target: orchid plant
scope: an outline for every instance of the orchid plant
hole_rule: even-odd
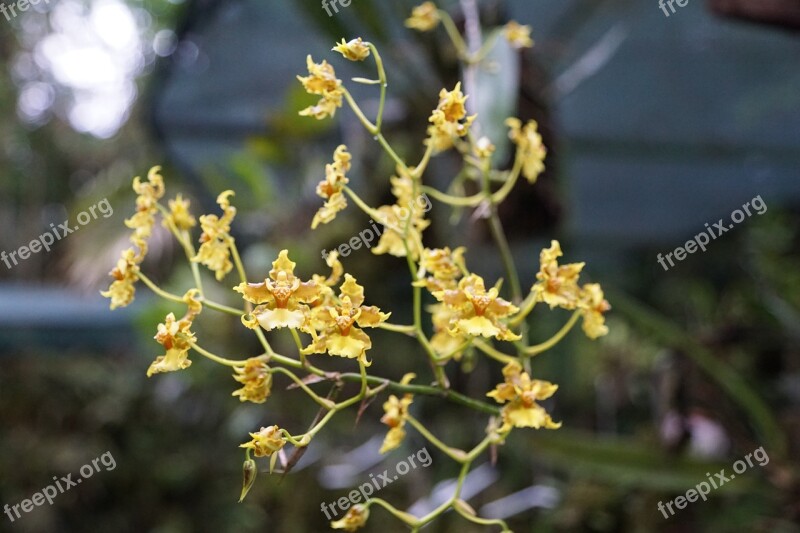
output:
[[[180,320],[170,313],[158,327],[155,339],[166,350],[148,368],[147,375],[184,370],[191,366],[190,351],[230,368],[241,387],[232,393],[243,402],[264,403],[271,395],[275,374],[283,375],[320,406],[321,413],[307,431],[273,425],[252,432],[242,447],[245,453],[243,499],[255,481],[258,468],[253,458],[268,458],[271,473],[280,459],[285,472],[291,467],[284,447],[306,448],[337,414],[389,392],[381,421],[389,428],[380,451],[387,454],[401,446],[409,427],[462,467],[450,498],[424,517],[405,513],[380,497],[351,507],[345,516],[330,526],[352,532],[365,525],[374,506],[381,507],[415,532],[451,508],[469,522],[510,530],[504,520],[482,518],[460,497],[465,479],[474,462],[491,447],[502,445],[516,429],[556,429],[560,426],[539,402],[553,396],[559,385],[532,378],[531,359],[555,346],[581,318],[584,334],[593,339],[607,334],[603,314],[610,309],[599,284],[578,282],[585,263],[558,264],[563,252],[557,240],[541,252],[536,281],[525,295],[497,211],[522,176],[532,186],[544,169],[546,150],[535,121],[508,118],[508,136],[516,151],[511,170],[494,169],[495,144],[475,130],[476,114],[469,115],[461,83],[440,92],[438,104],[429,119],[424,155],[416,165],[409,165],[384,137],[383,116],[388,77],[376,45],[358,38],[336,44],[333,49],[349,61],[375,60],[377,79],[354,78],[353,82],[379,86],[381,103],[374,121],[369,120],[330,63],[307,58],[308,76],[297,76],[306,91],[320,100],[299,114],[321,120],[334,116],[345,102],[397,167],[390,181],[395,204],[370,207],[348,183],[352,157],[345,145],[337,147],[316,192],[325,201],[311,221],[312,228],[332,222],[351,202],[385,228],[373,253],[406,258],[414,319],[412,324],[390,323],[391,313],[368,304],[364,288],[346,271],[335,251],[326,257],[330,273],[299,277],[288,250],[282,250],[269,269],[251,276],[246,273],[230,229],[237,212],[231,201],[234,191],[224,191],[217,199],[221,213],[200,216],[199,248],[191,235],[199,221],[190,213],[190,203],[180,195],[164,204],[165,186],[158,166],[151,169],[145,181],[135,177],[132,187],[137,194],[135,214],[124,222],[133,230],[130,249],[125,250],[111,274],[113,282],[103,295],[110,298],[112,310],[132,303],[139,280],[161,298],[187,306]],[[412,204],[422,194],[454,208],[474,207],[487,219],[505,267],[510,289],[505,297],[501,281],[488,286],[484,278],[468,269],[466,248],[427,248],[423,234],[431,222]],[[446,444],[410,410],[414,401],[450,401],[489,416],[484,439],[467,450]],[[416,7],[405,25],[422,33],[443,26],[466,67],[480,64],[501,35],[514,49],[533,47],[529,27],[511,21],[471,52],[450,16],[430,1]],[[374,327],[415,338],[433,374],[432,384],[419,384],[412,367],[399,381],[369,373],[372,342],[368,331]],[[185,251],[196,283],[182,295],[165,292],[140,269],[158,217]],[[227,359],[204,348],[192,328],[195,318],[207,309],[240,317],[242,325],[255,334],[264,351],[247,359]],[[472,348],[505,365],[496,387],[485,393],[495,404],[451,390],[446,373],[447,366]],[[424,176],[433,156],[455,149],[463,159],[463,175],[479,184],[481,191],[471,196],[450,194],[425,184]],[[546,342],[531,344],[525,320],[538,303],[573,311],[563,328]],[[207,299],[200,275],[201,265],[213,272],[220,283],[235,269],[240,282],[232,288],[242,299],[240,307],[232,307]],[[351,382],[359,385],[356,393],[338,402],[313,390],[326,382],[338,389]],[[296,354],[281,354],[272,349],[269,336],[288,329],[296,346]],[[348,373],[326,371],[317,361],[323,356],[352,359],[355,371]],[[435,304],[424,309],[423,294],[428,293]],[[424,312],[429,312],[430,328],[425,327]]]

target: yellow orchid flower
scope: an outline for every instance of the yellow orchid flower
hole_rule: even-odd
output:
[[[409,255],[413,260],[417,260],[422,250],[422,232],[430,225],[430,221],[424,218],[425,212],[418,204],[413,193],[413,183],[410,177],[391,177],[392,191],[398,201],[394,204],[377,208],[376,221],[383,225],[385,229],[381,235],[378,245],[372,248],[372,253],[377,255],[388,254],[398,257]]]
[[[236,208],[230,205],[229,197],[234,195],[234,191],[228,190],[218,195],[217,202],[223,212],[223,216],[211,215],[200,215],[200,222],[203,232],[200,238],[201,246],[192,261],[203,264],[215,273],[216,280],[220,281],[232,270],[233,265],[230,259],[230,247],[228,241],[230,237],[230,225],[236,214]]]
[[[155,223],[155,216],[158,211],[157,204],[159,199],[163,197],[165,190],[163,178],[160,174],[161,166],[153,166],[148,173],[148,178],[146,182],[142,182],[138,176],[133,179],[133,189],[137,193],[136,206],[136,213],[130,218],[124,221],[125,225],[135,231],[129,240],[139,248],[138,264],[143,260],[147,252],[147,241],[152,233],[152,229]]]
[[[344,93],[341,80],[337,79],[334,68],[324,60],[318,64],[313,61],[312,56],[307,55],[307,66],[309,73],[308,77],[296,76],[307,92],[322,97],[316,105],[306,108],[298,113],[303,116],[312,116],[319,120],[335,115],[336,109],[342,106],[342,100]]]
[[[390,427],[384,440],[380,452],[382,454],[391,451],[399,447],[405,437],[406,433],[404,429],[408,413],[408,408],[413,402],[413,394],[406,394],[400,399],[394,395],[390,395],[388,399],[383,405],[385,413],[381,419],[382,423]]]
[[[366,523],[369,517],[369,509],[365,506],[360,504],[356,504],[349,509],[343,518],[336,521],[332,521],[331,524],[332,529],[342,529],[349,532],[355,531],[366,525]]]
[[[522,175],[527,179],[529,183],[535,183],[539,175],[544,171],[545,167],[544,163],[547,153],[546,147],[544,145],[541,136],[538,132],[538,123],[534,120],[530,120],[524,127],[518,118],[508,118],[505,123],[510,127],[509,137],[517,147],[518,152],[517,157],[522,159]]]
[[[182,297],[188,308],[187,312],[182,319],[176,321],[175,314],[169,313],[166,317],[165,322],[158,325],[157,332],[154,339],[166,349],[166,354],[157,357],[148,369],[146,376],[150,377],[154,374],[182,370],[188,368],[192,364],[188,357],[188,353],[191,347],[191,343],[195,341],[195,335],[190,329],[195,318],[202,310],[200,302],[196,299],[197,289],[191,289]]]
[[[563,255],[559,242],[553,239],[550,248],[543,249],[540,255],[540,271],[536,274],[537,281],[532,287],[536,300],[548,304],[551,308],[560,307],[571,310],[576,308],[580,299],[580,290],[578,283],[580,273],[585,265],[583,262],[563,265],[558,264],[557,258]]]
[[[420,5],[413,8],[411,16],[405,22],[406,27],[422,32],[430,31],[437,27],[441,20],[437,7],[433,2],[427,1]]]
[[[351,61],[364,61],[370,54],[370,50],[367,44],[363,42],[361,37],[356,38],[346,43],[343,38],[341,43],[337,44],[332,50],[340,53],[347,59]]]
[[[593,340],[608,333],[608,328],[605,324],[605,319],[603,314],[611,309],[609,302],[605,298],[600,284],[585,284],[581,290],[579,298],[578,307],[581,311],[583,318],[582,328],[587,336]]]
[[[253,310],[249,319],[247,314],[242,317],[243,324],[252,329],[259,326],[268,331],[273,329],[286,327],[294,329],[298,329],[303,327],[310,309],[306,304],[316,301],[321,296],[321,288],[313,281],[304,282],[294,275],[295,263],[288,258],[288,251],[284,249],[273,263],[267,279],[261,283],[242,283],[234,287],[235,291],[241,293],[246,301],[258,305]]]
[[[499,291],[496,286],[486,291],[483,278],[475,274],[471,274],[460,280],[456,289],[448,289],[434,292],[433,296],[445,305],[452,312],[449,331],[453,334],[472,336],[494,337],[499,340],[512,341],[517,340],[521,337],[512,331],[501,320],[518,312],[518,308],[507,301],[499,297]]]
[[[135,282],[139,279],[138,276],[139,269],[137,261],[137,255],[133,248],[129,248],[123,251],[115,267],[109,274],[114,280],[107,291],[101,291],[102,296],[111,299],[110,308],[113,310],[119,307],[125,307],[131,303],[134,299],[135,293]]]
[[[241,444],[240,447],[251,449],[256,457],[268,457],[282,449],[287,442],[285,438],[281,436],[281,429],[276,425],[266,427],[262,427],[260,431],[255,433],[250,433],[251,441]]]
[[[340,145],[335,150],[333,163],[326,165],[326,177],[317,186],[316,191],[317,195],[326,200],[325,204],[318,210],[313,219],[311,228],[315,229],[320,224],[326,224],[333,220],[338,212],[344,210],[348,204],[342,190],[349,181],[345,174],[351,167],[351,157],[345,145]]]
[[[269,368],[265,362],[256,358],[248,359],[244,367],[237,367],[234,369],[236,373],[233,377],[238,382],[244,385],[242,388],[233,392],[232,396],[238,396],[241,402],[249,401],[253,403],[264,403],[270,395],[272,382],[272,375],[269,371]]]
[[[383,313],[375,306],[364,306],[364,290],[351,275],[346,274],[344,283],[340,287],[339,301],[320,305],[314,308],[309,318],[310,329],[313,339],[311,344],[303,350],[303,354],[326,353],[330,355],[357,359],[366,366],[372,364],[366,360],[366,351],[372,347],[371,339],[361,328],[377,326],[388,319],[391,313]]]
[[[183,199],[182,195],[178,194],[174,200],[169,200],[168,204],[170,209],[170,213],[169,218],[165,219],[164,224],[170,223],[179,230],[188,230],[192,228],[196,225],[196,218],[189,212],[190,202],[191,201]]]
[[[458,82],[452,92],[442,88],[439,96],[440,100],[438,105],[429,118],[431,125],[428,129],[429,138],[425,142],[432,144],[435,154],[453,147],[453,139],[466,136],[477,115],[467,116],[465,104],[468,97],[461,92],[461,82]]]
[[[560,428],[561,424],[553,422],[549,414],[535,401],[549,398],[557,391],[558,385],[539,380],[532,380],[528,374],[522,371],[521,365],[515,361],[511,361],[503,370],[505,381],[497,386],[495,390],[490,392],[486,395],[493,398],[499,403],[506,404],[502,410],[502,417],[506,425],[520,428],[524,427],[554,429]]]
[[[531,38],[531,27],[527,25],[521,25],[515,21],[511,20],[503,27],[503,35],[513,48],[517,49],[530,48],[535,44]]]

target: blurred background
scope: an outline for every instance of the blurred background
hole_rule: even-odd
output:
[[[10,252],[106,198],[114,211],[14,266],[0,263],[0,504],[15,504],[109,450],[118,465],[12,523],[0,514],[0,531],[242,531],[315,532],[328,530],[321,507],[426,445],[413,431],[400,451],[380,457],[380,400],[369,407],[357,425],[352,411],[327,425],[290,476],[261,476],[244,504],[238,504],[242,455],[237,447],[261,424],[305,428],[317,410],[278,378],[273,396],[263,405],[243,404],[229,395],[237,386],[226,369],[195,356],[191,370],[145,378],[145,370],[162,348],[151,339],[166,312],[182,310],[151,297],[140,283],[135,305],[112,313],[99,294],[129,235],[122,221],[135,211],[130,179],[161,163],[169,195],[190,196],[195,214],[214,211],[217,192],[234,188],[239,212],[234,230],[252,279],[262,276],[280,249],[288,247],[303,276],[325,271],[320,255],[370,225],[353,207],[314,233],[308,227],[320,201],[313,192],[334,147],[345,141],[355,157],[350,184],[374,205],[390,201],[391,164],[346,108],[322,123],[296,115],[310,100],[294,77],[305,72],[305,55],[333,62],[341,79],[371,75],[371,64],[349,65],[329,51],[335,41],[361,36],[381,48],[390,80],[386,124],[389,139],[407,161],[420,157],[427,118],[442,87],[452,87],[460,76],[455,54],[441,32],[418,35],[402,27],[414,1],[355,0],[329,17],[317,0],[44,0],[0,22],[0,251]],[[492,466],[487,457],[465,484],[469,503],[483,515],[502,518],[519,531],[800,531],[800,89],[800,16],[794,1],[693,0],[666,16],[654,0],[491,0],[479,2],[484,26],[502,25],[511,18],[532,26],[536,47],[519,55],[498,54],[496,75],[481,80],[484,115],[497,122],[510,115],[537,119],[549,150],[547,171],[535,186],[520,183],[501,212],[525,286],[533,283],[540,249],[558,237],[569,262],[587,260],[590,279],[602,284],[612,305],[609,335],[592,343],[577,331],[534,363],[534,376],[561,384],[550,410],[565,426],[556,432],[516,431]],[[466,245],[471,268],[492,280],[504,275],[482,220],[434,203],[426,245]],[[371,303],[393,311],[393,323],[411,322],[406,262],[360,250],[343,261],[365,287]],[[381,497],[419,514],[436,505],[437,491],[458,474],[454,464],[429,446],[433,462],[380,492]],[[466,447],[481,440],[486,420],[456,406],[418,396],[414,412],[449,444]],[[761,446],[771,459],[666,520],[657,508]],[[181,249],[158,226],[143,270],[166,288],[180,294],[193,283]],[[759,194],[767,207],[666,272],[656,261]],[[236,319],[203,316],[196,327],[205,345],[238,359],[260,352]],[[374,335],[373,373],[398,379],[412,369],[428,380],[413,345],[380,332]],[[475,354],[447,367],[453,388],[480,397],[498,381],[500,368]],[[569,315],[537,309],[530,320],[533,341],[550,338]],[[457,159],[437,157],[425,179],[444,188],[455,173]],[[481,531],[450,513],[425,531]],[[401,531],[399,524],[377,509],[365,531]],[[377,92],[361,86],[353,89],[367,113],[377,109]],[[215,300],[236,304],[231,275],[212,293]],[[439,2],[462,24],[458,2]],[[277,335],[275,348],[291,352],[291,339]]]

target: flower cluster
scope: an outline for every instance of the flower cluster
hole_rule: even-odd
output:
[[[237,390],[232,393],[233,396],[238,396],[241,402],[248,401],[254,403],[264,403],[271,394],[272,380],[272,375],[268,366],[264,361],[258,358],[248,359],[244,367],[235,367],[234,379],[243,385],[242,389]]]
[[[510,129],[509,133],[509,137],[517,147],[518,152],[517,156],[522,165],[522,175],[531,183],[535,183],[538,177],[545,169],[544,161],[547,153],[538,130],[538,125],[536,121],[532,120],[523,126],[521,121],[516,118],[509,118],[506,122]]]
[[[125,221],[125,225],[134,231],[130,239],[137,249],[129,248],[123,251],[117,265],[110,273],[113,280],[108,290],[101,293],[104,297],[111,299],[111,309],[128,306],[135,298],[135,284],[139,279],[139,265],[143,262],[148,250],[148,242],[155,224],[155,217],[158,212],[158,201],[163,197],[165,190],[163,178],[160,173],[160,166],[153,166],[148,173],[148,178],[146,182],[142,182],[140,177],[135,177],[133,181],[133,190],[137,193],[135,214]]]
[[[260,283],[242,283],[234,288],[246,301],[257,305],[251,313],[242,316],[242,323],[251,329],[259,326],[267,331],[285,327],[296,329],[306,328],[310,310],[307,304],[317,301],[321,296],[323,288],[313,281],[304,282],[294,275],[295,262],[289,259],[287,250],[282,250],[274,262],[266,280]]]
[[[320,224],[326,224],[332,221],[337,213],[347,208],[347,202],[343,192],[344,187],[348,182],[346,174],[350,169],[351,157],[345,145],[341,145],[334,151],[333,162],[325,167],[326,178],[317,185],[316,191],[319,196],[325,200],[325,204],[318,210],[313,219],[311,227],[315,229]]]
[[[383,313],[377,306],[364,306],[364,288],[349,274],[345,274],[345,280],[340,287],[340,293],[337,299],[331,295],[310,313],[306,331],[313,336],[312,343],[301,352],[305,354],[317,354],[326,352],[330,355],[356,359],[365,366],[372,364],[366,360],[366,351],[372,347],[372,341],[362,328],[372,328],[377,327],[388,319],[391,313]]]
[[[582,288],[578,283],[580,274],[586,263],[575,263],[562,265],[558,265],[558,258],[563,255],[559,242],[553,240],[550,248],[542,250],[540,257],[540,270],[536,275],[537,281],[532,288],[536,301],[547,303],[551,308],[559,307],[569,310],[578,309],[584,318],[583,328],[588,337],[594,339],[607,334],[608,329],[605,325],[604,313],[610,310],[610,305],[605,299],[600,284],[585,284]]]
[[[426,142],[432,146],[435,153],[441,152],[452,147],[455,139],[466,136],[477,115],[467,116],[466,105],[467,96],[461,92],[461,82],[458,82],[453,90],[449,91],[442,89],[439,96],[439,104],[428,119],[431,125],[428,129],[429,138]]]
[[[379,86],[380,98],[376,117],[370,121],[328,63],[306,59],[309,75],[297,77],[307,92],[321,98],[299,114],[319,119],[333,117],[345,100],[363,126],[393,161],[394,174],[388,179],[395,203],[372,208],[349,183],[353,157],[344,144],[337,147],[315,192],[325,201],[313,217],[311,229],[330,223],[348,206],[348,200],[385,228],[372,252],[404,258],[409,270],[413,324],[390,324],[391,313],[366,303],[365,289],[344,267],[335,252],[326,256],[329,275],[300,271],[286,248],[254,278],[249,279],[230,229],[237,212],[230,202],[233,191],[225,191],[216,198],[222,213],[192,216],[189,202],[179,195],[162,206],[165,187],[157,166],[150,171],[146,182],[135,178],[136,212],[127,222],[135,246],[124,251],[112,273],[112,285],[102,294],[111,299],[111,309],[127,305],[134,299],[134,284],[140,280],[166,300],[188,306],[181,320],[171,313],[158,326],[155,339],[167,351],[152,362],[146,375],[188,369],[190,351],[231,369],[239,388],[231,393],[241,401],[262,404],[272,396],[274,380],[289,379],[291,393],[303,394],[321,406],[321,414],[298,435],[277,425],[262,427],[240,446],[244,452],[242,498],[246,496],[259,471],[255,459],[269,458],[270,473],[280,460],[285,474],[293,467],[284,447],[306,448],[331,419],[346,409],[360,404],[359,417],[381,394],[387,394],[380,421],[389,427],[379,451],[386,454],[402,446],[410,429],[462,466],[450,500],[422,518],[403,512],[381,499],[367,498],[330,527],[354,532],[365,525],[375,502],[416,532],[450,508],[474,524],[497,524],[510,531],[504,521],[479,518],[461,496],[464,478],[477,458],[520,428],[559,429],[542,402],[553,397],[559,385],[532,378],[531,358],[558,343],[582,317],[583,332],[592,340],[608,333],[604,315],[610,308],[598,283],[579,284],[585,263],[558,264],[563,253],[557,240],[541,251],[536,281],[525,295],[496,210],[523,177],[532,185],[543,171],[547,152],[535,122],[511,118],[506,121],[516,153],[512,169],[493,169],[494,142],[473,129],[477,115],[468,115],[461,83],[439,92],[439,101],[428,120],[422,160],[409,166],[383,135],[383,113],[388,84],[383,62],[375,45],[358,38],[336,44],[333,50],[352,62],[373,56],[378,80],[355,78],[353,82]],[[465,246],[429,248],[430,234],[423,235],[432,222],[416,201],[429,196],[460,213],[466,208],[476,209],[475,220],[488,219],[506,270],[505,278],[491,284],[467,266]],[[446,445],[409,412],[413,405],[422,406],[430,399],[458,402],[462,407],[492,413],[484,439],[467,451]],[[141,272],[141,265],[158,213],[191,262],[194,285],[182,297],[163,290]],[[226,313],[256,336],[263,351],[241,359],[227,359],[200,346],[194,330],[196,316],[205,309]],[[379,329],[410,337],[419,343],[419,355],[411,353],[402,360],[415,365],[420,358],[429,365],[433,385],[412,383],[417,376],[409,371],[399,381],[367,373],[372,364],[366,353],[382,340],[370,332]],[[450,15],[430,1],[413,9],[405,25],[418,31],[432,31],[442,24],[462,61],[479,69],[495,42],[490,36],[478,51],[467,50]],[[462,369],[482,354],[503,365],[501,382],[474,398],[450,389],[448,374],[457,371],[452,361],[462,361]],[[455,147],[464,165],[455,180],[479,180],[481,193],[465,197],[459,185],[445,192],[431,186],[426,172],[433,157]],[[573,312],[563,329],[541,344],[532,344],[526,322],[537,302]],[[206,266],[220,283],[235,267],[240,280],[229,294],[237,304],[212,302],[204,290],[198,263]],[[514,49],[532,47],[531,29],[512,21],[492,35],[502,34]],[[297,347],[289,353],[278,353],[271,345],[274,336],[288,333]],[[195,252],[191,234],[198,222],[202,232]],[[430,338],[422,322],[427,309],[434,330]],[[327,395],[317,393],[318,385],[334,385]],[[358,372],[342,371],[342,367],[357,368]],[[309,357],[326,353],[330,358]]]
[[[378,207],[373,217],[385,227],[377,246],[371,250],[375,255],[388,254],[398,257],[408,256],[413,260],[417,260],[422,249],[422,232],[430,225],[430,221],[424,218],[424,213],[416,204],[416,197],[414,193],[414,181],[407,176],[401,177],[392,176],[390,180],[393,194],[397,199],[395,204]]]
[[[192,343],[196,340],[195,335],[190,329],[195,318],[202,310],[202,305],[196,298],[198,290],[191,289],[182,297],[188,308],[185,315],[180,320],[176,320],[175,315],[170,312],[166,317],[165,322],[158,325],[157,332],[154,339],[166,349],[166,354],[156,358],[147,371],[147,377],[157,373],[169,372],[186,369],[191,365],[188,355]]]
[[[315,63],[310,55],[307,58],[307,67],[310,75],[305,77],[298,76],[298,80],[302,83],[307,92],[321,97],[317,104],[309,107],[299,113],[304,116],[312,116],[318,120],[334,116],[337,108],[341,108],[343,95],[342,81],[336,78],[335,69],[325,61],[319,64]]]
[[[236,208],[230,205],[229,197],[233,195],[234,191],[228,190],[218,195],[217,202],[223,212],[221,217],[213,214],[200,216],[200,222],[202,233],[200,239],[201,245],[196,256],[191,260],[202,264],[214,272],[217,280],[222,280],[233,268],[230,245],[232,238],[230,234],[230,225],[236,214]]]
[[[554,423],[543,407],[537,404],[537,400],[544,400],[551,397],[559,387],[546,381],[532,380],[528,374],[522,371],[521,365],[516,360],[507,364],[503,370],[505,381],[497,386],[495,390],[486,394],[500,403],[505,405],[502,410],[502,417],[505,425],[520,428],[531,428],[538,429],[543,427],[549,429],[558,429],[562,423]]]

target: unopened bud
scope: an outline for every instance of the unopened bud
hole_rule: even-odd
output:
[[[246,459],[243,464],[243,485],[239,503],[243,501],[253,485],[256,479],[258,471],[256,463],[253,459]]]

